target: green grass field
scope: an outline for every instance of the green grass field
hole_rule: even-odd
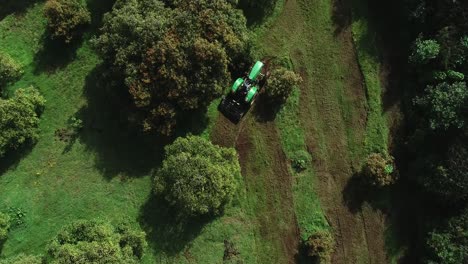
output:
[[[364,73],[369,97],[367,101],[369,120],[366,128],[364,148],[357,132],[353,129],[354,107],[345,90],[345,78],[351,74],[345,64],[340,64],[340,44],[335,40],[331,1],[326,0],[310,1],[291,1],[289,8],[285,10],[285,1],[280,1],[272,15],[251,27],[256,58],[275,57],[300,73],[305,78],[302,89],[298,86],[272,123],[260,123],[253,114],[244,121],[251,127],[249,160],[244,167],[244,179],[239,179],[239,192],[222,217],[211,219],[198,219],[190,223],[176,221],[170,209],[152,196],[152,174],[161,162],[164,142],[156,136],[142,135],[127,125],[124,112],[115,93],[106,90],[101,77],[100,60],[91,47],[90,40],[94,35],[102,13],[110,8],[109,1],[89,1],[94,19],[93,26],[81,42],[64,49],[46,39],[45,20],[42,14],[42,3],[32,5],[23,12],[5,17],[0,23],[0,51],[5,52],[24,65],[25,73],[21,80],[8,88],[8,94],[20,87],[35,86],[48,101],[40,123],[40,138],[35,145],[11,154],[0,162],[0,211],[11,208],[25,212],[24,224],[14,227],[1,251],[1,257],[10,257],[22,252],[29,254],[43,254],[45,246],[61,227],[76,219],[107,219],[114,223],[126,220],[147,232],[149,245],[142,263],[223,263],[224,239],[233,242],[245,263],[287,263],[288,257],[282,249],[281,236],[291,228],[292,216],[296,220],[300,233],[296,240],[305,239],[314,231],[331,229],[326,219],[317,191],[317,170],[310,161],[305,171],[297,172],[289,165],[298,153],[308,151],[312,140],[316,145],[311,154],[311,159],[334,160],[329,151],[335,134],[327,130],[331,123],[336,123],[336,130],[343,132],[338,139],[346,142],[345,155],[358,164],[366,151],[386,149],[388,132],[381,108],[378,64],[359,40],[368,38],[365,21],[355,21],[352,26],[358,50],[359,60]],[[283,183],[272,177],[276,172],[276,146],[263,136],[267,129],[278,131],[273,136],[286,156],[289,173],[292,177],[292,207],[286,210],[281,189],[274,189]],[[73,115],[81,118],[85,125],[78,137],[68,142],[61,142],[55,135],[55,131],[65,127]],[[193,132],[209,138],[218,116],[216,100],[208,108],[208,121]],[[314,102],[304,90],[314,91],[323,87],[331,88]],[[189,127],[200,126],[198,119],[187,123]],[[311,108],[302,109],[305,99]]]

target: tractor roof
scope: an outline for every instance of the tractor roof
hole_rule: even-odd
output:
[[[257,61],[253,67],[249,75],[249,79],[253,81],[255,81],[260,73],[264,65],[261,61]]]

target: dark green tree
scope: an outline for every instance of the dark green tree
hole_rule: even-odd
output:
[[[156,130],[165,135],[173,133],[177,118],[183,113],[206,107],[212,100],[221,95],[224,89],[230,80],[229,67],[247,52],[247,33],[245,19],[240,11],[234,8],[232,4],[223,0],[202,0],[198,1],[180,0],[174,1],[142,0],[120,1],[116,2],[113,11],[105,16],[102,34],[95,42],[95,46],[104,59],[125,77],[125,83],[140,117],[141,125],[145,131]]]
[[[431,164],[427,164],[427,167],[432,167],[432,170],[424,174],[422,181],[425,187],[432,193],[438,194],[444,200],[452,202],[458,201],[468,197],[468,150],[465,143],[462,141],[457,141],[455,144],[451,145],[444,158],[439,161],[431,161]]]
[[[437,42],[437,41],[429,39],[430,40],[423,40],[422,38],[418,38],[415,42],[413,49],[413,52],[410,58],[410,61],[414,63],[419,65],[424,64],[435,58],[439,55],[440,50],[440,46]]]
[[[47,263],[68,264],[115,264],[138,263],[142,256],[146,244],[145,237],[145,233],[133,230],[126,224],[115,227],[106,222],[79,220],[65,227],[49,244],[47,248]]]
[[[79,0],[48,0],[44,7],[44,13],[47,20],[47,25],[53,39],[61,39],[68,43],[72,41],[77,35],[82,27],[91,23],[91,13],[87,10],[85,1]]]
[[[179,138],[172,144],[166,147],[166,152],[162,167],[157,173],[155,179],[155,190],[157,194],[161,194],[172,205],[179,209],[183,214],[188,216],[212,213],[220,213],[224,205],[228,203],[234,195],[236,188],[236,182],[240,175],[240,166],[238,160],[236,151],[234,149],[221,147],[214,145],[206,139],[195,136],[189,136],[186,138]]]
[[[429,85],[425,90],[425,95],[416,98],[415,102],[426,110],[431,129],[437,129],[446,130],[450,128],[462,128],[464,124],[464,120],[466,117],[468,98],[468,89],[465,82],[460,82],[450,83],[445,82],[437,84],[436,86]]]
[[[31,87],[26,89],[18,89],[12,98],[8,99],[0,99],[0,157],[4,155],[7,151],[16,149],[20,146],[27,142],[32,142],[36,140],[38,136],[38,130],[39,116],[42,112],[45,102],[44,98],[39,93],[37,90]]]
[[[431,251],[432,254],[431,259],[437,263],[451,264],[468,263],[468,210],[464,210],[466,211],[459,216],[452,218],[441,228],[436,229],[430,233],[427,242],[428,247]]]
[[[8,55],[1,52],[0,53],[0,91],[9,83],[13,82],[20,78],[22,74],[23,73],[20,65],[16,62],[9,56]]]

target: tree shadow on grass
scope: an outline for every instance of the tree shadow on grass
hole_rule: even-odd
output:
[[[253,1],[249,0],[239,0],[239,2],[238,6],[243,12],[247,20],[247,26],[249,27],[261,25],[265,20],[265,18],[273,13],[277,0],[272,0],[270,5],[271,6],[258,4]],[[269,1],[264,1],[267,2]]]
[[[423,216],[425,209],[420,206],[423,203],[420,198],[420,194],[414,191],[415,187],[405,180],[401,180],[394,185],[388,187],[380,188],[375,187],[368,184],[363,176],[355,174],[348,182],[343,192],[343,199],[350,211],[354,214],[361,212],[364,203],[369,204],[373,210],[378,210],[384,212],[386,216],[385,244],[391,255],[395,256],[406,247],[414,247],[412,244],[412,237],[415,237],[422,227],[418,224]],[[402,255],[399,263],[418,263],[413,255],[413,249],[405,252],[411,255]]]
[[[83,38],[79,38],[74,40],[70,43],[66,43],[60,39],[52,39],[49,33],[46,31],[42,37],[43,44],[41,49],[35,54],[34,61],[35,66],[34,73],[39,74],[43,72],[52,73],[67,66],[71,62],[76,58],[76,54],[77,50],[81,46],[83,42]]]
[[[166,201],[160,197],[152,195],[141,209],[139,219],[140,224],[146,232],[149,243],[156,252],[163,252],[169,256],[175,256],[190,244],[200,233],[204,226],[213,220],[213,216],[207,216],[187,218],[180,215],[176,208],[170,207],[168,206]]]
[[[103,64],[98,66],[87,76],[84,93],[88,104],[77,113],[77,117],[83,121],[83,128],[79,134],[80,141],[87,146],[87,150],[96,153],[95,165],[107,179],[111,179],[116,176],[125,178],[130,177],[141,177],[151,174],[152,170],[160,165],[164,152],[164,146],[171,143],[178,136],[184,136],[188,134],[199,134],[207,127],[206,111],[202,110],[192,113],[178,121],[180,125],[173,137],[165,137],[155,133],[143,133],[137,124],[133,104],[120,76],[110,73],[107,66]]]
[[[163,151],[163,146],[167,143],[167,139],[153,135],[143,134],[134,126],[129,122],[128,117],[131,103],[121,86],[122,84],[111,75],[105,74],[107,71],[103,65],[99,65],[87,76],[84,93],[87,100],[87,105],[80,110],[77,115],[83,122],[83,128],[79,134],[80,141],[87,146],[87,150],[95,152],[95,165],[102,173],[106,178],[111,179],[116,176],[125,177],[139,177],[147,175],[160,163]]]
[[[1,0],[0,5],[0,20],[2,20],[7,16],[11,14],[20,14],[26,11],[28,7],[32,6],[34,4],[39,2],[43,2],[45,0]]]
[[[27,156],[32,150],[34,146],[34,143],[30,142],[28,142],[23,145],[17,149],[8,151],[3,157],[0,157],[0,176],[7,172],[8,170],[16,168],[21,160]]]

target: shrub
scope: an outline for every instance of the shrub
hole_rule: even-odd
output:
[[[1,260],[0,259],[0,264],[41,264],[43,263],[41,257],[29,255],[26,255],[21,253],[21,254],[18,255],[13,257]]]
[[[240,167],[235,149],[230,148],[226,148],[213,145],[212,143],[203,138],[195,136],[190,136],[186,138],[178,138],[173,144],[166,147],[166,155],[162,167],[157,173],[155,180],[155,187],[156,193],[162,194],[170,204],[180,209],[180,212],[188,216],[201,215],[211,213],[219,214],[224,205],[229,202],[234,194],[236,187],[236,178],[240,176]]]
[[[177,118],[194,110],[204,108],[213,100],[221,95],[230,80],[230,68],[235,66],[234,62],[244,57],[247,52],[247,31],[245,18],[240,10],[235,9],[231,3],[223,0],[180,0],[176,1],[140,0],[127,1],[119,0],[114,6],[113,11],[105,16],[101,36],[94,41],[96,48],[106,62],[125,77],[125,83],[136,108],[141,126],[145,131],[156,131],[167,136],[174,132]]]
[[[364,168],[364,174],[370,182],[373,185],[381,187],[393,184],[396,180],[394,169],[394,164],[392,156],[386,157],[379,153],[374,153],[369,155],[366,161]]]
[[[295,170],[298,172],[305,170],[309,165],[312,159],[310,155],[307,151],[303,150],[299,150],[301,151],[296,151],[291,159],[292,160],[292,164],[291,164],[294,170]]]
[[[9,230],[10,228],[10,218],[7,214],[1,213],[0,214],[0,243],[3,241],[7,239]]]
[[[307,250],[307,254],[310,256],[318,259],[320,263],[329,263],[331,259],[331,254],[333,253],[335,246],[335,241],[331,233],[327,231],[318,231],[310,236],[305,243]]]
[[[73,264],[80,263],[119,263],[123,264],[130,263],[137,263],[142,256],[146,245],[145,234],[146,233],[132,230],[125,224],[115,227],[106,222],[91,221],[79,220],[65,227],[49,244],[47,248],[47,255],[48,263]]]
[[[39,116],[43,109],[45,102],[44,98],[39,93],[39,92],[31,87],[26,89],[18,89],[12,98],[8,99],[0,99],[0,157],[4,155],[8,150],[16,149],[23,144],[29,141],[32,142],[38,137],[38,130]]]
[[[84,2],[80,0],[48,0],[45,5],[44,9],[44,13],[47,19],[48,24],[48,29],[50,30],[52,38],[57,39],[63,39],[67,43],[71,42],[74,37],[78,34],[79,29],[91,22],[91,17],[90,13],[85,6]]]
[[[0,90],[9,83],[15,81],[20,78],[23,72],[20,65],[16,62],[9,56],[6,54],[0,52]]]
[[[299,84],[302,80],[300,76],[291,71],[281,67],[272,71],[271,76],[268,81],[266,89],[266,94],[270,100],[280,103],[284,103],[290,95],[294,87]]]

